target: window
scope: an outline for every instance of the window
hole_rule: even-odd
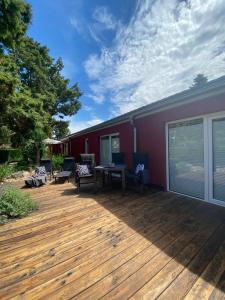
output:
[[[101,164],[105,164],[106,165],[112,162],[112,153],[116,153],[120,152],[120,142],[119,135],[117,134],[111,134],[113,135],[102,136],[100,140],[100,144],[101,160]]]

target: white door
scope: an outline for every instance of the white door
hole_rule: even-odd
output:
[[[209,127],[211,132],[211,139],[210,137],[211,148],[209,152],[210,154],[210,166],[211,164],[210,173],[210,194],[211,200],[216,201],[220,201],[225,202],[225,117],[218,117],[210,120],[211,122]]]

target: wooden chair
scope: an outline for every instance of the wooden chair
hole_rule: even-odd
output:
[[[112,163],[114,163],[116,165],[125,165],[124,162],[124,157],[125,157],[124,153],[120,152],[118,153],[112,153]],[[111,172],[110,173],[110,180],[119,179],[121,179],[121,173]]]

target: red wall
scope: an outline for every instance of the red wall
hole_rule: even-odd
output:
[[[141,118],[136,120],[137,133],[138,139],[137,143],[138,147],[137,151],[142,152],[148,152],[149,156],[150,164],[150,179],[151,183],[156,185],[161,186],[166,190],[166,136],[165,131],[166,123],[172,121],[199,116],[201,115],[213,113],[221,111],[225,111],[225,96],[221,97],[217,97],[216,99],[207,99],[209,100],[195,102],[171,109]]]
[[[79,160],[79,155],[85,151],[85,139],[88,138],[89,146],[89,153],[94,153],[96,158],[96,163],[99,164],[100,162],[100,136],[115,133],[119,133],[120,139],[120,151],[125,153],[125,163],[130,167],[132,163],[133,141],[133,130],[130,122],[126,122],[112,127],[103,129],[77,137],[71,139],[71,155],[74,156],[77,161]]]
[[[166,189],[166,147],[165,126],[167,122],[213,113],[221,111],[225,111],[225,96],[187,104],[160,112],[155,114],[140,118],[135,121],[137,132],[137,152],[146,152],[149,154],[149,158],[150,180],[152,184],[160,186]],[[89,153],[95,153],[96,157],[96,162],[100,163],[100,136],[115,133],[120,133],[120,151],[125,153],[126,163],[128,166],[132,166],[133,140],[133,130],[130,121],[122,124],[114,126],[76,137],[71,139],[71,155],[75,157],[78,161],[80,153],[84,153],[84,142],[87,137],[89,141]]]
[[[60,154],[61,152],[61,144],[55,144],[50,146],[52,149],[52,153],[55,154]]]

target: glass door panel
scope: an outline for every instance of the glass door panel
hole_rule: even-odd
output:
[[[212,147],[213,153],[212,157],[213,169],[213,198],[216,200],[225,201],[225,118],[220,118],[222,119],[214,119],[212,122]]]
[[[106,165],[108,165],[110,162],[110,137],[108,136],[104,137],[101,137],[101,164]]]
[[[111,147],[112,153],[119,153],[120,151],[120,142],[118,134],[117,136],[112,136],[111,139]]]
[[[168,152],[169,174],[169,186],[170,190],[180,193],[199,198],[204,199],[205,180],[204,165],[204,133],[203,122],[202,118],[197,120],[187,121],[169,125],[168,130]]]

